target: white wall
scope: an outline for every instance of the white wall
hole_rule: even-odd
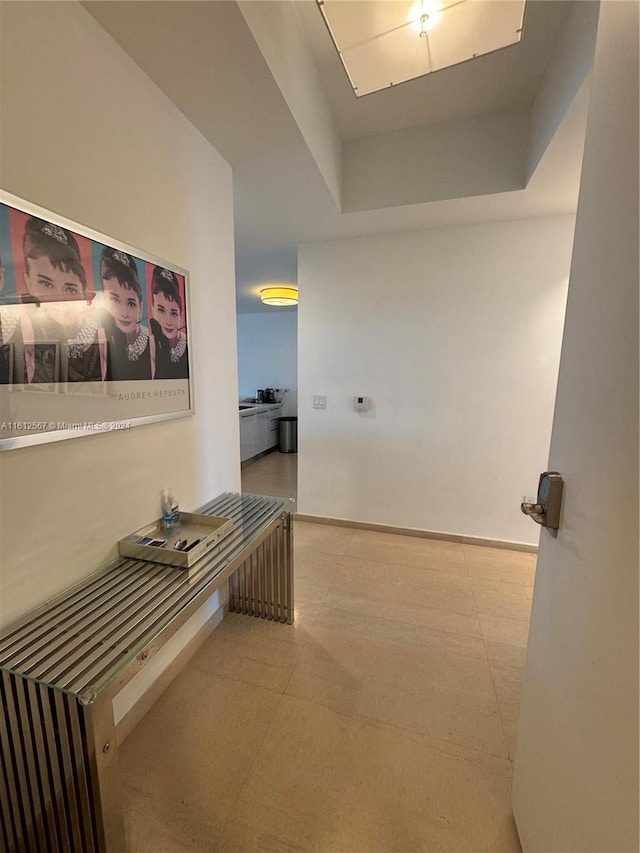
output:
[[[541,536],[514,773],[514,809],[524,852],[630,853],[638,850],[638,224],[638,4],[634,2],[601,3],[568,300],[549,463],[566,478],[561,523],[557,537]]]
[[[229,166],[78,3],[4,3],[1,8],[2,108],[0,179],[4,190],[190,270],[193,355],[196,415],[187,419],[5,452],[0,457],[0,622],[6,624],[116,555],[116,540],[159,514],[159,491],[169,483],[185,509],[193,509],[225,489],[240,489],[233,253],[232,180]]]
[[[535,492],[538,474],[546,468],[574,225],[573,217],[557,217],[460,227],[302,246],[299,251],[299,285],[304,297],[299,306],[299,444],[298,505],[300,513],[518,542],[537,543],[538,531],[518,510],[523,495]],[[352,396],[369,395],[375,407],[365,414],[353,411]],[[313,394],[327,394],[327,410],[312,409]]]
[[[239,7],[309,149],[336,205],[340,208],[342,163],[341,140],[315,62],[306,48],[307,38],[295,4],[288,2],[277,2],[259,3],[240,0]]]
[[[289,389],[284,398],[283,415],[297,415],[297,311],[280,311],[275,308],[270,312],[237,315],[238,363],[238,384],[240,397],[254,397],[257,389],[268,387]]]
[[[563,28],[531,108],[530,127],[526,173],[527,183],[531,178],[569,109],[592,66],[599,7],[599,2],[581,2],[573,4],[566,24]]]
[[[492,194],[525,188],[525,163],[530,120],[529,109],[517,108],[436,124],[393,131],[347,140],[343,144],[343,212],[354,212],[440,200]]]

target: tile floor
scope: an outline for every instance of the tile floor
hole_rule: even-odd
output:
[[[521,681],[535,567],[534,555],[299,522],[295,526],[295,625],[285,626],[230,614],[127,739],[120,752],[129,845],[134,853],[180,853],[184,851],[363,853],[410,851],[469,853],[520,850],[510,807],[510,789]],[[284,495],[295,483],[295,457],[274,453],[243,470],[243,490]]]
[[[297,454],[286,454],[275,451],[242,469],[242,491],[254,494],[264,494],[288,497],[297,497]]]

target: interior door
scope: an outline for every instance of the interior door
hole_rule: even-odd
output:
[[[637,2],[601,2],[579,203],[549,466],[566,479],[558,538],[542,530],[514,772],[513,805],[524,853],[572,851],[606,853],[638,851],[638,6]]]

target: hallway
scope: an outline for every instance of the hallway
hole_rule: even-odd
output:
[[[281,453],[277,450],[242,468],[242,492],[267,495],[297,498],[297,453],[287,454]]]
[[[285,626],[229,614],[124,743],[120,753],[129,843],[135,853],[169,851],[317,851],[321,853],[371,853],[389,851],[520,851],[509,803],[517,714],[535,566],[535,555],[297,521],[295,528],[296,624]],[[274,453],[243,470],[243,490],[278,493],[295,483],[295,457]]]

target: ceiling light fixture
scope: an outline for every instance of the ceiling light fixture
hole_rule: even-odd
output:
[[[260,291],[260,297],[262,302],[267,305],[280,306],[290,306],[298,304],[298,287],[277,285],[263,288]]]
[[[319,9],[355,96],[359,98],[460,64],[515,45],[522,40],[524,21],[525,0],[427,0],[364,2],[337,0],[316,0]]]
[[[418,34],[420,38],[426,38],[428,34],[440,21],[442,17],[442,8],[440,4],[437,0],[419,0],[411,9],[409,17],[409,22],[412,30]]]

